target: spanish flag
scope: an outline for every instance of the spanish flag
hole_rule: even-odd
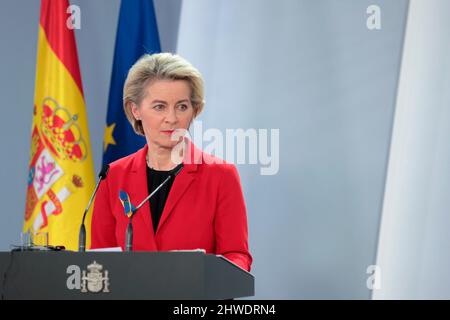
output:
[[[61,245],[70,250],[76,250],[78,245],[78,232],[84,210],[94,186],[94,173],[86,112],[74,33],[71,22],[72,18],[68,0],[42,0],[38,38],[37,60],[30,159],[24,224],[23,231],[35,234],[48,234],[48,245]],[[87,216],[88,247],[89,243],[91,213]]]

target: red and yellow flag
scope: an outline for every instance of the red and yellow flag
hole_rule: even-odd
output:
[[[23,231],[27,232],[48,234],[48,245],[62,245],[71,250],[76,250],[78,245],[78,232],[84,210],[94,186],[94,173],[86,112],[74,33],[67,21],[71,17],[67,12],[69,5],[68,0],[42,0],[38,40],[37,61],[30,160],[24,224]],[[90,233],[90,214],[86,221],[88,236]]]

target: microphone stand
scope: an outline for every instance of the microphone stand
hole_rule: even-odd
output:
[[[174,169],[174,172],[169,175],[161,184],[142,201],[136,208],[132,209],[131,215],[129,217],[129,221],[126,232],[125,246],[125,250],[126,252],[130,252],[132,251],[133,229],[132,223],[132,219],[136,211],[140,208],[163,186],[172,178],[174,178],[181,170],[183,166],[181,163],[179,166]]]
[[[97,192],[100,185],[101,181],[105,179],[109,170],[109,166],[107,163],[102,169],[99,175],[99,179],[97,183],[86,208],[83,215],[82,222],[80,227],[79,236],[79,252],[83,252],[85,251],[86,241],[86,236],[85,219],[88,212],[92,204],[94,198]]]

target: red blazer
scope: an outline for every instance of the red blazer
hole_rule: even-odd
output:
[[[189,142],[188,147],[191,161],[184,161],[184,167],[174,180],[155,234],[148,202],[137,211],[133,218],[133,249],[139,251],[157,251],[203,249],[208,253],[220,254],[249,272],[253,260],[248,248],[248,232],[246,210],[238,173],[234,165],[223,163],[211,163],[219,159],[202,152]],[[100,248],[121,246],[124,250],[126,227],[129,222],[119,198],[119,190],[124,190],[129,194],[131,202],[136,206],[148,195],[146,163],[147,146],[133,154],[111,163],[107,178],[101,184],[95,199],[91,231],[91,248]]]

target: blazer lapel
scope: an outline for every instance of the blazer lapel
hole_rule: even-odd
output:
[[[194,181],[195,177],[184,170],[185,168],[177,175],[172,186],[165,204],[160,221],[158,225],[157,232],[161,228],[172,212],[176,204],[188,188],[190,184]]]
[[[148,195],[147,174],[146,156],[148,148],[146,144],[142,149],[138,151],[135,155],[131,171],[131,175],[129,181],[130,199],[132,203],[135,207],[139,205]],[[147,234],[149,234],[151,241],[153,241],[156,247],[156,243],[154,239],[154,232],[152,220],[150,217],[151,216],[149,202],[147,201],[135,214],[133,218],[137,224],[144,223],[146,228]]]
[[[202,157],[202,152],[198,149],[188,140],[186,142],[185,154],[183,162],[183,168],[180,172],[175,178],[164,207],[162,214],[157,230],[156,235],[158,234],[158,231],[164,224],[173,211],[173,210],[177,203],[195,179],[196,177],[197,165]]]

